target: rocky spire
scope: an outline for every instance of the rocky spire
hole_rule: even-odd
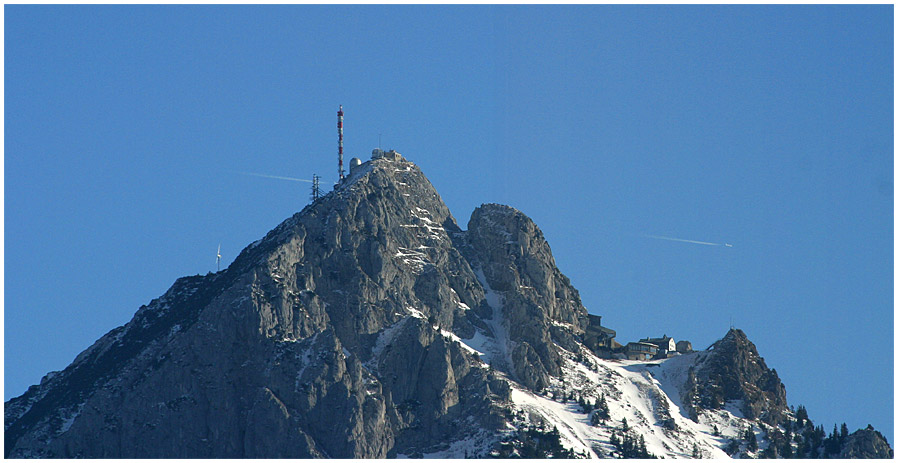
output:
[[[785,386],[781,382],[775,370],[769,369],[755,347],[742,330],[730,329],[726,336],[713,344],[691,372],[684,399],[688,408],[693,409],[692,414],[698,409],[721,409],[729,401],[741,400],[741,411],[747,419],[760,419],[769,424],[774,425],[780,424],[788,411]]]

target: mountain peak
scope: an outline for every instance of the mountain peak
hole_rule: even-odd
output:
[[[785,387],[780,380],[775,370],[768,368],[764,360],[758,353],[756,347],[741,329],[731,328],[724,337],[713,344],[691,373],[687,387],[687,408],[693,409],[690,413],[695,416],[695,409],[723,409],[728,403],[735,402],[744,416],[750,419],[759,419],[771,425],[781,424],[788,412]]]
[[[107,333],[62,371],[51,374],[5,405],[5,449],[7,457],[176,458],[379,458],[403,456],[485,457],[489,455],[628,456],[622,444],[635,431],[645,434],[652,453],[665,456],[725,455],[707,429],[683,416],[652,375],[657,373],[670,393],[681,392],[686,412],[738,423],[723,431],[733,439],[756,421],[777,424],[785,413],[785,389],[741,330],[732,330],[708,351],[670,359],[663,363],[626,363],[599,357],[583,343],[589,316],[570,280],[558,269],[543,233],[529,217],[513,207],[489,203],[476,208],[463,231],[420,168],[397,153],[376,150],[369,162],[350,161],[350,174],[331,190],[251,244],[223,272],[179,278],[165,294],[139,309],[128,323]],[[734,417],[723,407],[740,400],[742,416]],[[863,435],[853,447],[866,448],[870,440]],[[639,455],[649,455],[643,442]]]
[[[551,325],[553,319],[576,321],[586,314],[574,292],[556,269],[542,237],[524,236],[537,230],[530,220],[517,217],[519,242],[537,244],[508,254],[525,258],[514,270],[535,294],[519,298],[516,286],[493,291],[477,274],[499,281],[489,264],[489,233],[475,225],[471,244],[421,169],[395,152],[376,152],[370,162],[351,162],[350,174],[329,192],[244,249],[228,268],[215,274],[180,279],[167,294],[138,311],[129,323],[107,334],[67,369],[7,405],[7,455],[25,456],[170,457],[211,456],[382,457],[439,442],[448,433],[462,439],[472,431],[455,423],[461,417],[494,434],[504,427],[498,401],[507,400],[510,389],[505,374],[535,387],[545,387],[549,375],[558,374],[560,358],[551,340],[564,333],[569,344],[574,340],[571,330]],[[460,339],[482,339],[484,356],[496,370],[489,369],[478,353],[460,343]],[[579,310],[578,316],[563,315],[565,309]],[[554,303],[556,293],[570,299]]]

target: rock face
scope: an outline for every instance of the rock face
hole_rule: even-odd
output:
[[[730,401],[741,401],[741,413],[748,419],[757,419],[774,426],[782,423],[788,413],[785,387],[781,382],[775,370],[769,369],[754,345],[741,330],[731,329],[724,338],[714,343],[690,372],[684,395],[684,403],[694,418],[700,409],[721,409]]]
[[[371,161],[353,166],[351,174],[334,191],[312,203],[247,248],[222,272],[178,279],[165,294],[139,309],[130,322],[105,334],[61,372],[51,372],[24,394],[5,403],[5,456],[72,458],[381,458],[403,456],[619,456],[652,454],[665,457],[724,456],[723,439],[749,457],[758,453],[739,443],[743,430],[757,428],[760,443],[771,445],[760,428],[790,419],[783,386],[742,332],[734,329],[708,350],[659,362],[627,363],[598,358],[596,340],[601,318],[588,315],[570,281],[559,271],[543,234],[529,218],[511,207],[486,203],[472,212],[466,231],[461,229],[421,170],[395,152],[378,152]],[[844,448],[845,457],[881,455],[892,451],[879,433],[868,429],[851,435]],[[642,445],[637,454],[621,447],[627,438]],[[721,424],[721,435],[713,434],[699,419]],[[740,402],[742,417],[735,417],[723,407]]]
[[[868,425],[866,429],[859,430],[849,435],[842,448],[842,451],[838,458],[863,458],[890,459],[894,458],[894,453],[887,441],[881,434]]]
[[[246,248],[227,270],[213,274],[179,279],[165,295],[140,309],[129,323],[104,335],[62,372],[54,373],[6,405],[6,457],[183,458],[212,457],[385,457],[419,452],[467,436],[473,429],[499,431],[505,423],[501,404],[509,399],[508,377],[538,390],[560,371],[555,344],[567,345],[580,334],[587,315],[568,279],[559,272],[541,232],[527,217],[512,208],[488,204],[474,211],[467,233],[461,230],[433,187],[415,165],[396,155],[363,163],[335,190],[272,230],[266,237]],[[491,368],[453,339],[471,339],[475,334],[489,337],[502,353]]]
[[[559,345],[571,351],[577,351],[576,339],[583,334],[588,322],[588,313],[580,302],[579,293],[570,285],[570,281],[557,269],[548,244],[537,226],[526,216],[511,207],[495,204],[485,204],[473,212],[465,235],[460,235],[465,241],[461,248],[473,266],[481,271],[489,288],[504,294],[503,313],[508,325],[508,337],[511,344],[511,370],[515,378],[532,390],[541,390],[549,384],[548,377],[560,375],[560,359],[554,346]]]

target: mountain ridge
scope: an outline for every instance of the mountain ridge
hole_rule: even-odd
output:
[[[608,361],[582,344],[590,319],[569,279],[557,268],[548,243],[532,219],[510,206],[486,203],[473,211],[466,230],[462,230],[421,170],[396,152],[375,152],[374,159],[354,168],[342,183],[244,249],[226,269],[213,274],[181,278],[162,296],[141,307],[128,323],[112,330],[79,355],[71,365],[6,403],[6,457],[354,457],[527,455],[535,449],[558,456],[627,456],[629,452],[611,437],[637,431],[644,451],[669,456],[726,456],[725,445],[749,426],[762,444],[778,444],[771,431],[794,418],[785,403],[785,389],[742,332],[730,332],[714,349],[660,362]],[[585,402],[607,401],[607,419],[592,425],[596,413]],[[738,444],[740,455],[757,456],[757,450]],[[770,387],[749,387],[762,376]],[[731,384],[721,379],[730,372],[740,378]],[[568,405],[574,394],[585,404]],[[712,426],[725,430],[712,436]]]

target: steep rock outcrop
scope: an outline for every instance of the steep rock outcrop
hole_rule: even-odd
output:
[[[868,427],[857,431],[849,435],[846,439],[841,452],[838,458],[863,458],[890,459],[894,458],[894,452],[883,435],[868,425]]]
[[[588,312],[582,305],[577,290],[571,286],[569,279],[557,269],[549,246],[538,227],[526,216],[512,207],[496,204],[486,204],[474,210],[468,225],[466,244],[462,248],[473,265],[482,271],[488,287],[502,295],[502,313],[507,324],[511,350],[512,371],[516,379],[533,390],[539,390],[548,385],[548,376],[559,376],[561,361],[555,348],[556,344],[572,351],[577,351],[577,342],[588,324]]]
[[[754,345],[741,330],[731,329],[724,338],[714,343],[707,352],[701,355],[694,368],[690,369],[683,397],[684,404],[694,420],[699,409],[721,409],[730,401],[741,401],[741,411],[747,419],[759,419],[774,426],[782,423],[788,413],[785,387],[781,382],[775,370],[769,369]]]

